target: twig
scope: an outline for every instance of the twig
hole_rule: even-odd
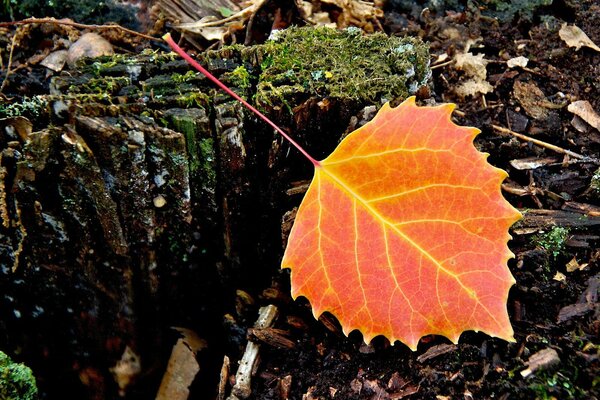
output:
[[[432,70],[439,68],[441,68],[445,66],[449,65],[455,62],[455,61],[456,60],[452,59],[448,61],[447,61],[437,64],[432,65],[430,68]]]
[[[248,341],[245,352],[240,361],[240,365],[236,374],[236,382],[232,390],[231,395],[227,400],[247,399],[251,394],[251,375],[257,361],[260,345],[251,341]],[[256,328],[263,329],[272,325],[278,313],[277,308],[273,305],[269,305],[265,307],[261,307],[258,318],[254,326]]]
[[[11,44],[9,56],[6,73],[3,81],[1,85],[0,86],[0,93],[2,93],[5,87],[8,82],[9,75],[10,75],[12,71],[11,70],[13,55],[15,45],[19,30],[18,27],[12,39]]]
[[[225,354],[220,374],[220,378],[218,387],[218,391],[217,400],[225,400],[225,391],[228,380],[229,375],[230,363],[229,357]]]
[[[570,157],[594,163],[598,163],[598,160],[593,158],[588,157],[560,147],[531,137],[523,134],[518,133],[506,128],[496,125],[492,124],[492,128],[497,131],[502,133],[509,134],[522,140],[531,142],[532,143],[559,153],[567,155]]]
[[[20,21],[0,22],[0,27],[18,26],[22,25],[37,24],[45,24],[43,23],[51,24],[71,26],[76,28],[83,29],[99,30],[114,29],[120,30],[129,34],[141,37],[149,40],[158,41],[162,41],[161,39],[132,30],[128,29],[117,24],[96,25],[96,24],[91,25],[78,23],[66,20],[58,20],[54,18],[28,18]]]

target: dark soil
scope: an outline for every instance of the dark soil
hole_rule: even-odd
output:
[[[430,43],[433,63],[433,85],[418,96],[425,102],[453,102],[457,104],[456,122],[480,128],[482,132],[476,139],[476,147],[490,154],[488,162],[509,172],[503,195],[521,211],[550,210],[534,224],[527,218],[513,227],[509,246],[516,256],[508,265],[518,283],[511,290],[507,306],[515,332],[515,344],[479,333],[465,332],[456,346],[443,337],[423,337],[416,352],[378,336],[368,347],[356,331],[345,338],[334,317],[325,314],[316,322],[306,299],[292,300],[289,294],[289,273],[274,265],[260,268],[260,276],[244,282],[231,280],[233,286],[222,289],[228,299],[209,314],[216,321],[225,320],[208,338],[208,349],[198,355],[202,370],[192,387],[190,399],[214,399],[217,393],[218,374],[224,354],[231,358],[230,384],[246,343],[247,329],[253,325],[259,306],[274,304],[279,308],[279,317],[273,329],[261,333],[260,361],[253,379],[251,399],[535,399],[600,399],[600,300],[600,232],[596,219],[600,217],[600,132],[587,124],[574,120],[566,105],[576,100],[586,100],[600,113],[600,52],[584,47],[578,50],[568,47],[557,33],[564,23],[580,27],[594,43],[600,44],[600,5],[596,0],[556,0],[548,7],[543,1],[517,2],[539,5],[508,11],[497,1],[469,2],[441,9],[422,1],[397,1],[388,2],[382,27],[391,35],[415,35]],[[455,89],[468,78],[449,61],[464,51],[470,39],[469,51],[487,59],[487,80],[493,87],[490,93],[461,98]],[[16,70],[4,92],[15,100],[49,90],[42,69]],[[503,133],[492,126],[508,128],[583,156],[581,160]],[[545,363],[528,377],[522,377],[533,354],[554,348],[559,360]],[[149,372],[153,381],[147,387],[134,389],[129,398],[150,398],[160,383],[161,369]],[[11,342],[8,323],[0,320],[0,329],[8,338],[0,337],[0,348],[17,360],[36,365],[35,360],[19,358],[15,348],[1,348]],[[38,377],[43,398],[62,398],[50,375]],[[542,165],[534,169],[516,169],[519,159],[542,159]],[[529,60],[527,66],[510,68],[506,61],[521,55]],[[543,116],[533,112],[531,103],[542,102]],[[166,362],[172,342],[159,350]],[[210,306],[206,296],[198,296],[202,310]],[[535,86],[543,93],[544,99],[535,96]],[[86,301],[69,299],[67,292],[61,302]],[[181,290],[195,291],[192,282]],[[61,360],[62,368],[69,368],[69,360]],[[44,342],[44,334],[38,334],[36,339]],[[81,377],[68,380],[76,385]],[[195,298],[179,293],[182,299]],[[193,313],[191,304],[183,307]],[[6,36],[0,42],[10,43]]]

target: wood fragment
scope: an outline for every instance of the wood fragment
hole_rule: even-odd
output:
[[[551,144],[529,136],[515,132],[511,130],[494,124],[491,124],[492,128],[498,132],[506,134],[509,134],[522,140],[530,142],[537,145],[562,154],[565,154],[569,156],[580,160],[584,160],[591,163],[598,164],[599,160],[595,158],[588,157],[560,147]]]
[[[424,353],[417,357],[417,361],[421,363],[439,356],[456,350],[457,346],[453,344],[440,344],[430,348]]]
[[[516,234],[529,234],[534,233],[540,230],[550,229],[554,226],[559,226],[572,228],[576,228],[600,226],[600,216],[571,211],[562,210],[534,209],[523,211],[523,219],[516,223],[512,231]],[[587,216],[582,218],[582,215]]]
[[[225,354],[223,361],[222,367],[220,373],[220,378],[218,387],[218,391],[217,400],[225,400],[225,393],[228,380],[229,376],[230,365],[230,361],[229,357]]]
[[[251,394],[251,380],[252,372],[258,359],[260,344],[248,341],[245,351],[240,362],[236,376],[236,382],[228,399],[229,400],[243,399],[248,398]],[[257,329],[264,329],[270,327],[276,318],[278,313],[277,307],[273,305],[267,305],[269,306],[259,308],[259,316],[254,326]]]
[[[280,394],[280,398],[283,400],[288,400],[291,388],[292,382],[292,377],[291,375],[287,375],[284,377],[278,380],[278,386]]]
[[[112,24],[98,25],[94,24],[92,25],[73,22],[72,20],[64,19],[58,20],[54,18],[38,18],[32,17],[20,21],[0,22],[0,27],[16,26],[34,24],[49,24],[71,26],[79,29],[100,30],[107,30],[114,29],[122,31],[128,34],[138,36],[150,40],[163,42],[161,38],[157,38],[135,31],[126,28],[116,24]]]
[[[288,337],[290,333],[284,330],[272,328],[263,328],[265,329],[253,328],[249,329],[249,337],[255,341],[259,341],[273,347],[290,349],[295,347],[295,342],[289,339]]]
[[[163,376],[156,400],[187,400],[189,396],[189,388],[200,369],[198,362],[196,360],[194,351],[185,342],[185,338],[180,338],[173,347],[166,371]]]
[[[532,355],[527,362],[528,368],[520,372],[523,378],[527,378],[539,370],[546,370],[560,363],[560,359],[558,354],[555,349],[550,348],[546,348]]]

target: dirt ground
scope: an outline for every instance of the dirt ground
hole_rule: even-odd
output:
[[[272,267],[271,287],[252,287],[238,293],[231,319],[226,325],[226,353],[231,359],[232,370],[225,382],[229,388],[259,306],[271,303],[279,308],[279,317],[272,329],[254,331],[253,340],[261,343],[260,360],[253,377],[251,399],[381,399],[598,399],[600,395],[600,302],[600,116],[600,49],[592,47],[600,44],[600,4],[595,0],[447,2],[446,8],[438,2],[389,0],[376,24],[369,25],[369,29],[382,30],[391,35],[415,35],[430,43],[433,75],[431,88],[418,93],[423,102],[456,102],[455,122],[482,129],[475,146],[490,154],[488,162],[510,173],[504,184],[504,196],[527,217],[512,228],[509,246],[516,256],[508,265],[517,282],[511,290],[507,306],[515,333],[515,344],[479,333],[465,332],[456,346],[443,337],[424,337],[415,353],[399,342],[393,345],[380,336],[367,347],[358,331],[345,338],[334,317],[326,315],[315,321],[307,300],[292,301],[289,294],[289,273]],[[209,346],[197,355],[202,369],[191,388],[191,399],[211,399],[217,396],[218,375],[225,350]],[[48,90],[42,67],[16,70],[4,96],[15,98]],[[297,20],[298,16],[266,11],[254,24],[256,41],[267,36],[274,20]],[[589,44],[579,48],[561,38],[563,25],[579,27],[588,37]],[[585,114],[568,105],[582,99],[592,108]],[[343,15],[343,8],[324,7],[333,21]],[[10,43],[11,30],[4,27],[2,43]],[[510,134],[509,130],[536,139],[538,143]],[[2,52],[4,67],[1,77],[5,77],[7,54]],[[42,392],[42,398],[55,398]]]

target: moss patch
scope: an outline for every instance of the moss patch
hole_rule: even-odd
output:
[[[341,31],[325,28],[292,28],[277,33],[273,39],[264,45],[264,56],[261,63],[262,72],[259,78],[256,97],[258,103],[272,104],[275,99],[286,101],[286,92],[296,94],[301,93],[310,96],[347,98],[371,102],[404,98],[415,93],[419,86],[426,85],[430,75],[428,46],[418,39],[391,37],[381,34],[365,35],[358,29],[348,29]]]
[[[0,350],[0,399],[7,400],[32,400],[37,399],[38,392],[35,379],[30,368],[21,363],[15,363],[4,353]]]

